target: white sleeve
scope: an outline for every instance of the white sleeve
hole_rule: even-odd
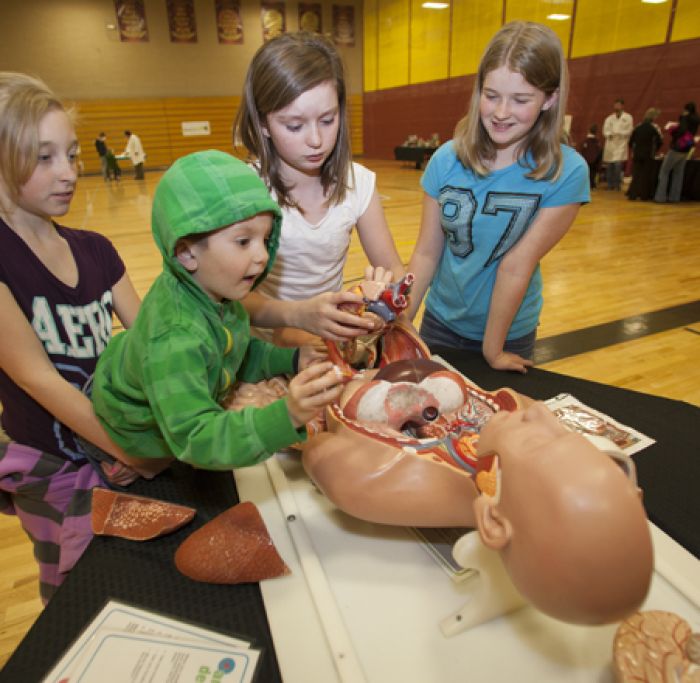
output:
[[[373,195],[376,185],[376,174],[372,171],[361,165],[353,162],[352,166],[354,174],[354,186],[352,182],[352,177],[349,178],[349,187],[348,196],[352,204],[356,220],[363,215],[367,208]]]

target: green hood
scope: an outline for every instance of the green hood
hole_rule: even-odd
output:
[[[279,242],[282,215],[278,205],[272,200],[263,182],[251,167],[231,155],[217,150],[208,150],[190,154],[179,159],[164,173],[156,189],[152,209],[152,231],[155,242],[163,256],[165,267],[181,276],[186,272],[174,256],[175,245],[179,239],[190,235],[210,232],[247,219],[264,212],[271,212],[273,216],[273,226],[268,245],[269,258],[265,272],[256,280],[256,285],[266,276],[273,264]]]

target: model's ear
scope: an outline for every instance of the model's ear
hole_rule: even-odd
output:
[[[260,126],[264,136],[269,138],[270,137],[269,129],[265,118],[261,122]]]
[[[554,106],[558,102],[559,96],[559,90],[557,89],[547,98],[542,106],[541,110],[544,111],[548,110]]]
[[[473,502],[476,521],[476,526],[482,541],[486,546],[494,550],[502,550],[509,542],[512,536],[512,526],[509,520],[502,514],[493,498],[482,494]]]
[[[196,272],[198,265],[196,254],[194,252],[190,243],[186,240],[180,239],[175,246],[175,256],[180,263],[188,272],[192,273]]]

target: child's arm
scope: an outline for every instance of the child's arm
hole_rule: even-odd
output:
[[[43,347],[6,285],[0,283],[0,322],[3,332],[0,338],[0,365],[12,381],[67,427],[119,460],[130,466],[141,461],[131,458],[112,442],[95,416],[90,399],[60,375],[45,352]]]
[[[569,229],[580,208],[580,203],[541,209],[532,225],[521,239],[503,258],[499,266],[492,295],[482,348],[483,355],[493,368],[503,370],[513,370],[523,372],[534,363],[517,355],[503,350],[507,333],[526,292],[531,276],[540,260],[560,241]]]
[[[253,290],[242,301],[250,317],[251,325],[267,328],[290,327],[303,329],[318,336],[335,341],[343,341],[375,329],[373,323],[369,318],[364,318],[339,308],[341,304],[362,304],[362,297],[347,291],[337,292],[326,292],[308,299],[297,301],[286,301],[269,298]]]
[[[410,302],[406,312],[409,319],[413,320],[431,282],[438,265],[444,246],[444,235],[440,221],[440,210],[438,202],[426,193],[424,197],[420,231],[416,243],[408,268],[408,271],[415,275],[415,280],[412,286]]]
[[[113,303],[113,307],[114,311],[125,329],[131,327],[136,317],[141,301],[126,271],[118,282],[112,287]]]
[[[367,208],[357,221],[356,225],[361,244],[370,264],[376,268],[381,267],[392,271],[395,280],[401,279],[406,272],[397,251],[395,244],[388,226],[376,187]]]
[[[309,367],[292,380],[290,394],[262,407],[249,406],[237,411],[226,410],[217,401],[217,387],[212,388],[219,376],[211,377],[211,346],[192,337],[190,330],[185,330],[166,345],[160,344],[160,352],[151,354],[151,361],[143,364],[142,387],[159,433],[175,457],[202,469],[224,470],[253,465],[266,459],[275,452],[305,438],[304,424],[324,406],[338,397],[342,379],[330,363],[319,363]],[[127,411],[121,416],[112,411],[102,416],[113,421],[110,429],[129,428]],[[278,349],[288,357],[286,372],[291,370],[292,349]],[[242,374],[231,380],[242,379]]]

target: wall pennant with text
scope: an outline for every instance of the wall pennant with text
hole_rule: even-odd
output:
[[[115,7],[120,38],[121,42],[149,42],[149,37],[148,28],[146,20],[145,9],[143,0],[115,0]]]

